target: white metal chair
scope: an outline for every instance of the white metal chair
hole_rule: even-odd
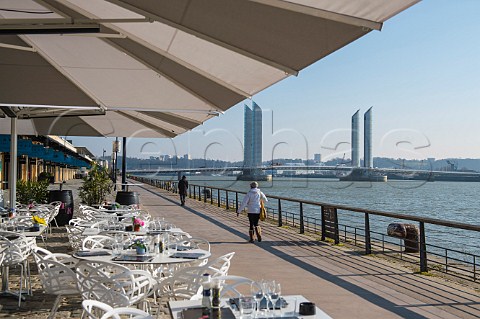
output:
[[[201,292],[203,276],[206,273],[210,274],[212,278],[214,278],[228,275],[228,271],[231,263],[230,262],[235,253],[232,252],[215,259],[203,266],[192,267],[188,267],[180,269],[171,276],[159,282],[158,291],[157,289],[158,294],[163,300],[168,299],[180,300],[191,299],[193,298]]]
[[[30,295],[31,293],[30,270],[28,261],[27,259],[31,252],[32,247],[36,246],[35,238],[29,238],[21,235],[13,234],[19,237],[11,241],[0,234],[0,250],[3,250],[4,254],[4,258],[2,263],[2,267],[21,266],[20,277],[20,288],[18,294],[18,306],[20,307],[22,299],[23,289],[23,285],[25,282],[25,287]]]
[[[108,262],[96,262],[82,261],[77,264],[76,271],[79,289],[84,300],[89,299],[97,300],[108,304],[113,307],[125,307],[143,302],[145,298],[152,292],[152,288],[155,282],[151,276],[147,271],[139,270],[133,270],[121,265]]]
[[[82,301],[82,305],[83,311],[82,318],[91,319],[97,319],[101,317],[106,313],[109,311],[114,309],[114,308],[104,303],[97,300],[92,300],[88,299]]]
[[[120,318],[137,319],[153,319],[154,317],[148,313],[138,309],[124,307],[120,307],[122,308],[115,308],[109,311],[103,315],[100,319],[116,319]]]
[[[85,228],[80,226],[74,225],[72,225],[68,224],[70,225],[65,225],[66,231],[67,229],[67,234],[70,246],[75,251],[79,250],[82,246],[83,240],[86,237],[82,235],[82,234]]]
[[[220,297],[223,298],[230,298],[241,297],[239,296],[250,294],[251,285],[255,282],[249,278],[238,276],[228,275],[226,276],[220,276],[213,279],[220,281],[222,287]]]
[[[91,235],[93,236],[88,236],[82,240],[82,249],[85,250],[96,249],[100,248],[111,249],[115,240],[114,239],[113,237],[104,235]]]
[[[49,251],[41,248],[34,248],[34,255],[37,265],[38,273],[46,294],[52,294],[57,296],[51,310],[48,319],[54,318],[59,306],[62,297],[66,295],[76,295],[80,294],[77,283],[77,277],[73,269],[77,261],[73,257],[63,254],[57,254],[49,253]]]

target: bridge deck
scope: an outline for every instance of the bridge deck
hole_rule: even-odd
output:
[[[292,230],[265,223],[262,223],[265,239],[260,243],[251,244],[247,242],[248,224],[246,216],[242,215],[237,218],[235,213],[209,204],[188,199],[185,207],[179,206],[177,195],[146,185],[131,189],[139,192],[142,205],[155,216],[162,216],[196,237],[203,237],[211,242],[213,257],[234,251],[236,253],[229,273],[254,279],[278,279],[282,285],[282,294],[302,294],[315,303],[333,318],[474,318],[480,318],[480,293],[472,288],[463,286],[435,277],[412,274],[410,270],[376,257],[361,255],[345,247],[333,246],[296,233]]]

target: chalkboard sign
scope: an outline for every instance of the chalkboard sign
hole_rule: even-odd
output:
[[[322,206],[322,240],[325,240],[325,238],[329,238],[334,240],[336,245],[339,243],[338,218],[337,213],[337,209],[334,207]]]

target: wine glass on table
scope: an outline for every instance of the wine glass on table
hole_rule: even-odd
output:
[[[274,314],[277,307],[277,302],[280,310],[280,317],[282,317],[282,307],[281,294],[281,287],[280,283],[273,281],[270,284],[270,286],[269,297],[272,303],[273,307],[273,312]]]
[[[260,305],[261,301],[264,297],[263,284],[260,282],[252,282],[251,285],[251,293],[255,301],[256,306],[255,309],[255,317],[258,318],[260,313]]]

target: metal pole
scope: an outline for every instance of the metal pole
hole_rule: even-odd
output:
[[[371,238],[370,231],[369,214],[367,213],[365,213],[365,254],[371,254]]]
[[[303,204],[304,203],[300,202],[300,233],[303,234],[304,232],[304,217],[303,208]]]
[[[281,199],[278,199],[278,225],[280,228],[283,224],[282,218],[282,214]]]
[[[220,189],[217,189],[217,203],[218,207],[221,207],[220,191]]]
[[[114,182],[116,185],[117,179],[117,172],[118,156],[118,148],[116,147],[115,150],[115,158],[114,175]],[[116,137],[115,144],[116,142],[116,146],[117,146],[119,145],[118,142],[118,137]]]
[[[126,142],[127,138],[123,136],[122,141],[122,191],[126,191],[127,190],[126,181]]]
[[[14,208],[16,205],[16,192],[17,170],[17,150],[18,145],[17,134],[17,118],[12,116],[11,121],[11,131],[10,154],[10,174],[9,179],[10,201],[10,208]]]
[[[420,232],[420,271],[423,272],[428,272],[427,257],[427,253],[425,235],[425,231],[424,222],[420,222],[419,224]]]
[[[238,192],[235,192],[235,199],[236,197],[235,202],[235,211],[238,212]]]

